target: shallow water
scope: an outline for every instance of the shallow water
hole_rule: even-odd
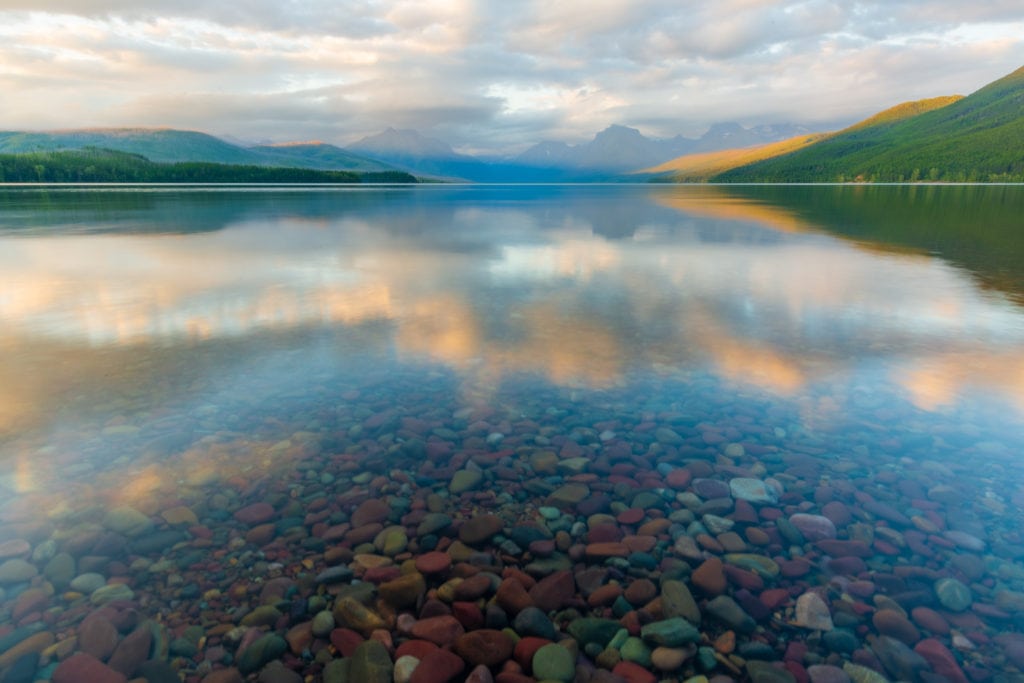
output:
[[[680,578],[697,598],[701,642],[669,643],[684,662],[657,675],[668,680],[711,677],[836,680],[835,666],[863,679],[866,666],[893,680],[1011,680],[1024,665],[1024,546],[1020,509],[1024,499],[1024,352],[1022,187],[759,188],[578,186],[226,190],[5,190],[0,195],[0,546],[0,670],[39,651],[30,676],[49,678],[60,661],[83,651],[118,669],[112,647],[145,630],[151,666],[193,681],[232,665],[254,675],[277,662],[318,680],[343,649],[336,633],[298,638],[319,610],[359,632],[338,607],[351,584],[386,584],[431,549],[445,550],[455,563],[451,576],[492,572],[497,585],[463,602],[488,601],[511,567],[526,568],[532,580],[569,573],[567,597],[547,610],[559,640],[574,635],[581,681],[597,666],[640,677],[615,657],[657,671],[641,651],[660,644],[639,625],[666,620],[664,582]],[[402,605],[366,598],[394,646],[419,639],[407,622],[452,609],[450,575],[427,573],[425,593]],[[617,618],[641,643],[587,643],[571,626],[585,615]],[[464,631],[515,617],[514,608],[455,608]],[[290,651],[240,663],[261,631],[289,637]],[[465,520],[495,513],[504,527],[463,545]],[[818,595],[829,610],[832,629],[807,628],[807,594]],[[85,573],[127,587],[108,599],[71,582]],[[620,585],[633,602],[590,600],[595,583]],[[91,644],[98,617],[121,628],[108,648]],[[280,612],[262,621],[245,618],[267,602]],[[751,620],[721,616],[722,595]],[[385,501],[379,515],[357,513],[366,500]],[[761,481],[761,499],[739,491],[748,479]],[[423,520],[446,514],[451,524],[424,531]],[[709,572],[729,579],[724,587],[702,585]],[[530,673],[531,660],[493,669]],[[328,567],[345,568],[343,581],[322,577]],[[944,592],[969,592],[966,606]]]

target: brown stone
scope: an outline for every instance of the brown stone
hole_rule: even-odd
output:
[[[500,585],[496,593],[495,598],[496,603],[511,616],[514,616],[527,607],[533,606],[533,601],[529,594],[520,581],[513,577],[504,579]]]
[[[542,578],[534,587],[529,590],[529,595],[534,605],[546,612],[554,611],[560,609],[572,600],[576,592],[576,587],[572,572],[563,570]]]
[[[148,624],[143,623],[122,639],[115,650],[108,663],[111,668],[129,677],[134,676],[139,667],[148,659],[152,641],[152,633]]]
[[[599,542],[586,545],[585,550],[585,554],[588,558],[595,559],[604,559],[612,557],[618,557],[625,558],[630,554],[630,550],[624,543],[618,542]]]
[[[350,519],[353,527],[362,527],[369,524],[382,523],[387,520],[391,513],[391,509],[389,505],[382,500],[375,498],[371,498],[360,504],[353,512]]]
[[[722,561],[716,557],[710,557],[694,570],[691,576],[691,583],[707,595],[720,595],[725,592],[727,585],[727,581],[723,566]]]
[[[472,665],[484,665],[490,667],[494,667],[508,660],[512,655],[515,644],[509,636],[502,631],[490,629],[482,629],[463,634],[456,639],[452,649],[457,654]]]
[[[464,628],[456,618],[450,615],[443,615],[419,620],[412,625],[410,632],[414,638],[430,641],[441,647],[450,645],[465,632]]]
[[[62,662],[55,669],[51,678],[52,683],[127,683],[125,675],[109,667],[91,655],[83,652],[78,652]]]
[[[482,543],[488,540],[496,534],[502,531],[504,524],[502,520],[498,516],[491,514],[482,514],[474,517],[462,524],[459,530],[459,540],[469,545],[473,545]]]

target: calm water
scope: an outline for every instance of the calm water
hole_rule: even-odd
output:
[[[242,656],[258,634],[288,634],[331,607],[341,628],[337,594],[354,582],[388,583],[402,563],[435,548],[499,576],[509,567],[528,567],[533,579],[570,569],[574,597],[548,611],[561,640],[580,616],[616,617],[639,626],[669,616],[648,603],[673,577],[687,582],[701,610],[701,643],[669,643],[685,661],[660,676],[681,681],[699,675],[768,681],[772,675],[829,682],[843,664],[855,678],[874,668],[891,680],[1019,680],[1024,660],[1024,460],[1024,187],[580,187],[446,187],[297,190],[7,190],[0,192],[0,628],[0,671],[21,660],[30,680],[50,677],[59,661],[82,650],[131,676],[140,673],[90,641],[99,609],[119,628],[112,644],[146,630],[152,667],[192,680],[229,665],[253,673],[273,659],[318,681],[337,654],[326,631],[282,654]],[[588,604],[594,567],[600,584],[654,583],[647,600]],[[367,602],[387,623],[394,646],[411,637],[396,612],[423,617],[422,597],[402,605]],[[461,544],[459,525],[485,513],[499,515],[505,529]],[[584,679],[592,662],[614,669],[609,645],[578,638]],[[725,552],[729,584],[720,591],[697,580]],[[810,628],[807,593],[827,605],[832,623]],[[367,498],[385,502],[381,514],[352,514]],[[720,592],[752,622],[721,614]],[[267,602],[281,611],[264,620],[245,618]],[[763,499],[740,490],[748,479],[761,480]],[[786,660],[770,675],[747,662]],[[452,522],[424,531],[421,522],[439,515]],[[343,568],[344,581],[318,576],[330,566]],[[127,625],[110,616],[134,609]],[[428,574],[428,589],[447,577]]]

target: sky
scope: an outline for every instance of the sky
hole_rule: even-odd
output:
[[[610,124],[631,125],[650,137],[698,136],[716,122],[736,121],[746,126],[791,123],[829,131],[906,100],[970,92],[1024,65],[1024,7],[1020,0],[703,0],[119,0],[0,0],[0,130],[136,126],[185,128],[262,143],[317,139],[342,146],[389,127],[416,129],[470,153],[513,154],[543,139],[582,143]]]

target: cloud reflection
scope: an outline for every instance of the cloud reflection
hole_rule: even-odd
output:
[[[158,346],[173,354],[202,354],[201,344],[229,340],[241,344],[261,332],[385,323],[391,333],[374,337],[373,344],[392,347],[401,360],[439,363],[460,371],[466,398],[490,396],[503,379],[528,372],[564,386],[608,387],[645,374],[706,369],[727,380],[787,396],[863,368],[882,368],[922,409],[942,409],[971,387],[1018,397],[1024,393],[1024,333],[1019,310],[978,290],[961,272],[924,255],[875,253],[827,236],[792,212],[704,188],[654,193],[654,203],[633,189],[622,196],[638,214],[632,239],[611,239],[595,233],[578,213],[552,221],[547,205],[516,204],[503,208],[416,215],[420,223],[436,228],[416,234],[392,231],[384,218],[320,217],[317,221],[286,216],[237,222],[231,230],[185,235],[136,235],[4,237],[0,256],[0,342],[8,359],[33,359],[31,374],[9,365],[0,371],[0,432],[11,434],[47,416],[70,387],[111,381],[111,369]],[[481,234],[478,222],[501,226],[493,239]],[[644,212],[656,205],[673,209],[669,214]]]

